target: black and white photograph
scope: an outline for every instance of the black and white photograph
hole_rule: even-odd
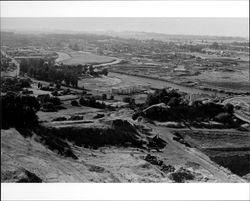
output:
[[[26,7],[8,6],[8,2],[1,2],[1,29],[1,183],[171,183],[250,183],[250,111],[249,60],[249,17],[150,17],[108,17],[56,16],[9,16],[18,9]]]

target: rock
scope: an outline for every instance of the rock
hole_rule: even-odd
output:
[[[186,169],[181,167],[181,168],[177,170],[177,171],[170,174],[169,178],[174,181],[178,183],[183,183],[187,180],[193,180],[195,179],[195,175],[190,171]]]
[[[18,168],[18,169],[11,171],[9,171],[1,172],[1,181],[14,183],[41,183],[42,181],[42,179],[38,177],[38,176],[31,172],[23,168]]]
[[[167,165],[163,164],[161,167],[161,171],[165,172],[163,173],[167,173],[174,172],[175,171],[175,167],[171,165]]]
[[[147,155],[144,160],[145,160],[153,165],[159,166],[160,170],[164,172],[164,173],[168,173],[176,171],[175,170],[175,169],[172,165],[168,165],[164,164],[164,162],[162,160],[158,159],[158,157],[148,154]]]

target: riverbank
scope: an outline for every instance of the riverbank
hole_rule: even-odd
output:
[[[173,88],[178,89],[181,91],[186,92],[190,94],[207,94],[215,96],[215,95],[221,97],[225,97],[229,95],[249,95],[249,92],[242,92],[226,91],[223,89],[212,88],[201,86],[198,87],[194,85],[195,86],[186,86],[182,84],[177,83],[163,78],[150,76],[146,75],[136,74],[127,72],[123,72],[112,69],[110,69],[109,72],[116,74],[131,76],[135,78],[141,78],[158,81],[161,81],[163,85],[160,87],[153,87],[156,88],[162,88],[167,85]]]

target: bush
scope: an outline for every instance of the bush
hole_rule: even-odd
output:
[[[79,100],[79,104],[83,106],[86,106],[87,104],[87,102],[82,96]]]
[[[78,120],[83,120],[83,116],[81,115],[73,115],[75,116],[71,116],[68,120],[73,120],[71,121]]]
[[[29,88],[31,85],[32,80],[31,82],[31,80],[27,78],[28,79],[20,79],[21,87],[24,88]]]
[[[50,102],[47,102],[43,104],[42,107],[42,111],[47,112],[56,112],[57,110],[54,104]]]
[[[48,86],[44,86],[44,87],[39,88],[44,91],[54,91],[54,88]]]
[[[219,122],[222,123],[227,124],[231,124],[232,122],[232,118],[231,114],[227,113],[221,113],[217,115],[214,119]]]
[[[48,103],[49,102],[55,105],[61,105],[61,100],[57,97],[51,97],[48,99]]]
[[[33,94],[33,91],[31,91],[27,89],[23,89],[22,92],[22,94]]]
[[[72,106],[79,106],[79,104],[76,100],[72,100],[71,103]]]
[[[181,99],[176,97],[173,97],[169,100],[168,105],[171,107],[178,106],[181,101]]]
[[[110,100],[114,100],[114,96],[112,94],[110,97]]]
[[[102,118],[106,115],[102,114],[98,114],[93,117],[95,119]]]
[[[186,181],[187,180],[193,180],[195,179],[195,175],[193,174],[192,173],[192,172],[186,169],[182,168],[181,168],[175,172],[170,174],[170,179],[171,179],[178,183],[182,183]]]
[[[100,103],[95,100],[97,99],[93,97],[89,97],[87,98],[81,97],[79,101],[80,105],[84,106],[97,108],[102,109],[106,108],[106,105],[104,103]]]
[[[171,98],[175,97],[176,98],[180,98],[181,96],[176,90],[172,89],[162,89],[160,90],[156,90],[153,94],[149,94],[146,101],[146,107],[156,104],[161,103],[169,104],[167,103],[169,102]]]
[[[38,118],[36,114],[40,107],[39,103],[35,97],[34,96],[22,95],[18,95],[14,93],[7,93],[7,94],[1,97],[2,107],[2,128],[17,127],[17,128],[26,127],[34,125],[36,125],[38,121]]]
[[[1,83],[1,90],[2,92],[13,91],[17,92],[22,90],[24,88],[29,88],[31,83],[31,80],[29,79],[10,78],[9,77],[7,78],[2,78]]]
[[[58,96],[58,94],[59,96],[58,91],[56,91],[56,90],[51,93],[53,96]]]
[[[106,100],[107,98],[107,94],[102,94],[102,100]]]
[[[52,120],[53,121],[66,121],[68,119],[65,117],[57,117]]]
[[[203,103],[202,101],[196,101],[190,106],[184,97],[175,90],[163,89],[162,90],[158,90],[148,96],[146,102],[143,106],[144,111],[141,115],[144,117],[154,120],[163,121],[185,121],[189,122],[202,121],[207,121],[215,118],[218,114],[223,113],[233,114],[233,105],[228,105],[224,106],[218,103],[212,102]],[[230,122],[233,118],[225,119],[228,117],[224,115],[217,117],[218,121]],[[137,118],[139,114],[134,113],[133,120]]]
[[[135,99],[130,97],[124,97],[123,100],[123,102],[131,104],[134,104],[135,103]]]
[[[226,112],[230,114],[232,114],[234,111],[234,107],[231,103],[227,103],[223,108],[225,112]]]

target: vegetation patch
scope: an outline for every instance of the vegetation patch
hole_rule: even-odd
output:
[[[171,173],[169,176],[170,179],[178,183],[184,183],[184,182],[189,180],[193,180],[195,179],[195,175],[190,171],[184,168],[181,168],[179,169],[175,172]]]

